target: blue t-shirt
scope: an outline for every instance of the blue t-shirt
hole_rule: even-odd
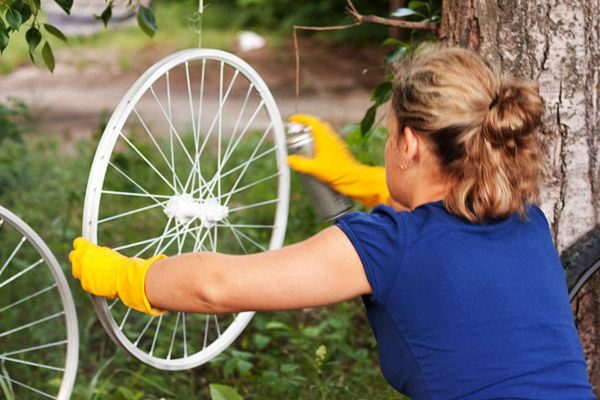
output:
[[[386,206],[378,206],[370,213],[352,213],[339,218],[336,222],[353,244],[362,262],[373,293],[363,297],[369,322],[376,338],[382,372],[392,387],[414,399],[594,399],[586,373],[586,366],[570,308],[564,274],[550,235],[548,224],[541,210],[534,206],[528,208],[526,221],[517,216],[475,225],[448,212],[440,201],[423,205],[410,212],[397,212]]]

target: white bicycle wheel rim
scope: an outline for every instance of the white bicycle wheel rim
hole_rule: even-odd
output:
[[[132,86],[119,103],[108,123],[97,149],[89,176],[84,205],[82,234],[85,238],[96,243],[98,231],[98,218],[102,185],[104,181],[110,157],[121,130],[139,99],[154,82],[174,67],[193,60],[208,60],[224,62],[238,70],[255,88],[259,92],[272,125],[272,136],[275,141],[277,166],[279,172],[277,194],[278,202],[274,220],[269,249],[279,248],[283,244],[287,222],[289,199],[289,170],[286,163],[287,151],[283,126],[281,116],[271,93],[264,81],[247,63],[231,53],[212,49],[190,49],[175,53],[161,60],[148,69]],[[254,312],[239,313],[225,331],[213,342],[199,352],[183,358],[167,359],[153,356],[135,346],[121,330],[112,315],[104,298],[94,298],[94,305],[100,320],[110,337],[120,346],[137,359],[156,368],[167,370],[181,370],[196,367],[210,360],[227,348],[240,334],[252,318]]]
[[[0,205],[0,218],[9,224],[23,236],[35,249],[44,261],[50,272],[57,286],[60,296],[64,313],[67,345],[66,346],[65,369],[63,374],[59,391],[56,398],[60,400],[66,400],[70,398],[77,374],[79,342],[78,329],[76,312],[74,302],[68,284],[56,258],[45,243],[34,230],[29,227],[26,223],[13,213]]]

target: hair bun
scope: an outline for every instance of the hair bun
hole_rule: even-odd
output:
[[[497,146],[518,147],[519,139],[529,135],[536,131],[540,124],[543,111],[543,101],[539,94],[538,86],[534,83],[513,79],[501,81],[496,95],[491,100],[482,127],[482,133],[485,139]]]

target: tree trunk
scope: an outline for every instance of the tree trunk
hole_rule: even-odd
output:
[[[406,31],[396,27],[390,27],[389,30],[389,36],[396,39],[400,39],[405,37],[406,35]],[[389,5],[390,3],[389,7],[390,13],[392,13],[398,9],[406,6],[406,0],[390,0]]]
[[[440,34],[443,43],[473,49],[498,65],[505,74],[534,80],[538,82],[546,107],[542,131],[547,151],[548,174],[542,194],[542,207],[551,226],[555,243],[559,251],[570,245],[600,222],[600,0],[497,0],[444,0],[442,23]],[[588,369],[597,394],[600,398],[600,346],[599,327],[590,327],[596,331],[580,331],[588,362]],[[592,301],[590,308],[578,312],[598,312]],[[596,299],[600,299],[600,288],[596,287]]]

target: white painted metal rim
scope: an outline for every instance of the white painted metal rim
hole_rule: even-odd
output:
[[[276,158],[279,175],[278,182],[278,200],[269,249],[280,248],[283,244],[288,219],[290,177],[286,160],[287,150],[282,119],[274,99],[265,82],[252,67],[240,58],[228,52],[212,49],[188,49],[173,54],[159,61],[148,69],[132,86],[121,100],[108,122],[97,149],[90,172],[85,196],[82,233],[87,240],[97,243],[97,228],[101,191],[110,157],[120,132],[137,102],[151,85],[172,68],[190,61],[205,60],[221,61],[240,72],[254,86],[264,102],[267,113],[272,124],[273,133],[272,137],[276,147]],[[210,360],[223,351],[237,338],[252,318],[254,312],[240,313],[219,338],[198,353],[187,357],[169,360],[152,356],[136,347],[123,333],[112,316],[105,298],[93,298],[95,309],[103,326],[111,338],[126,351],[139,360],[156,368],[167,370],[182,370],[196,367]]]
[[[69,286],[56,258],[45,243],[33,229],[28,226],[25,222],[13,213],[0,205],[0,217],[8,223],[25,237],[42,257],[57,285],[63,308],[65,312],[67,349],[65,364],[65,370],[62,377],[61,384],[57,397],[58,400],[69,400],[75,382],[78,364],[79,339],[77,318],[75,306]]]

